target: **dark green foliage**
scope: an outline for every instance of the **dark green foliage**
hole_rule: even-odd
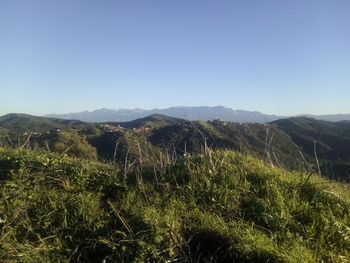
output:
[[[299,170],[304,168],[305,164],[296,146],[286,133],[270,125],[239,123],[231,123],[217,120],[206,122],[194,122],[169,126],[154,130],[149,139],[152,143],[159,146],[167,147],[168,151],[176,150],[177,154],[181,155],[185,153],[200,153],[204,152],[206,146],[212,149],[228,149],[238,151],[247,154],[253,155],[277,166],[286,168]]]
[[[311,157],[308,159],[315,163],[315,150],[320,162],[322,174],[328,177],[348,181],[350,180],[350,164],[349,160],[350,156],[350,122],[346,121],[334,123],[332,122],[322,121],[309,118],[292,118],[288,119],[284,119],[273,122],[272,124],[287,133],[291,138],[300,148],[305,155]]]
[[[107,124],[115,126],[120,126],[126,128],[157,128],[175,124],[186,123],[187,121],[182,119],[171,117],[164,115],[158,114],[154,114],[149,116],[131,121],[125,122],[107,122]]]
[[[97,149],[97,153],[100,158],[104,160],[111,161],[120,161],[118,162],[124,161],[127,150],[128,147],[126,139],[124,137],[122,132],[112,132],[104,133],[98,136],[94,136],[89,139],[89,143],[94,147]]]
[[[71,156],[87,159],[96,159],[97,157],[96,149],[87,142],[85,136],[78,135],[75,131],[59,131],[54,137],[51,149],[55,152],[62,153],[66,153]]]
[[[7,147],[9,143],[8,142],[8,130],[4,128],[1,128],[0,126],[0,147]]]
[[[208,147],[212,149],[229,149],[252,155],[268,163],[278,167],[308,172],[318,171],[318,165],[316,159],[318,159],[321,174],[329,178],[344,181],[350,180],[350,166],[349,162],[350,154],[350,123],[345,121],[336,123],[305,118],[293,118],[279,120],[268,124],[246,123],[235,123],[218,120],[205,122],[199,121],[187,121],[162,115],[154,115],[130,122],[118,123],[89,124],[77,121],[38,117],[22,114],[8,114],[0,118],[0,146],[17,148],[56,150],[52,147],[48,148],[54,141],[57,130],[73,132],[86,139],[96,150],[100,159],[123,164],[126,156],[136,159],[144,158],[140,155],[140,145],[153,152],[151,156],[160,153],[181,156],[185,154],[203,153]],[[119,150],[115,151],[117,138],[123,138],[118,143]],[[59,152],[66,146],[61,145]],[[150,162],[149,158],[142,162]]]

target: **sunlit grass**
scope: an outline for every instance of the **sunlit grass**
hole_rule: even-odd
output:
[[[337,183],[312,175],[278,169],[267,166],[255,158],[230,151],[216,151],[181,159],[174,164],[169,164],[163,173],[152,173],[152,167],[133,167],[125,181],[123,170],[111,165],[71,158],[66,155],[0,149],[0,262],[224,262],[345,262],[350,256],[350,209],[349,188],[347,184]]]

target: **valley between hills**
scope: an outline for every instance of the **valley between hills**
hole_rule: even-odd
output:
[[[231,122],[219,120],[205,121],[192,121],[156,114],[127,122],[112,122],[90,123],[74,120],[68,120],[40,117],[22,114],[10,114],[0,117],[0,142],[3,147],[18,147],[63,152],[76,157],[81,157],[79,151],[74,148],[86,146],[91,148],[91,158],[111,162],[123,163],[126,157],[146,163],[150,163],[160,156],[175,159],[187,154],[195,154],[202,153],[208,148],[215,150],[232,150],[251,155],[273,166],[300,171],[315,172],[332,179],[350,181],[350,121],[331,122],[305,117],[294,117],[265,123]],[[59,144],[62,149],[56,149]]]
[[[23,114],[8,114],[0,118],[0,262],[346,262],[350,257],[350,193],[348,183],[350,179],[350,121],[332,122],[305,117],[280,119],[265,123],[230,122],[221,120],[193,121],[156,114],[126,122],[103,122],[95,123],[34,116]]]

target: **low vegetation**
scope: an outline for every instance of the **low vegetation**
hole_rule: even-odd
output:
[[[76,159],[63,154],[12,149],[0,149],[0,262],[15,262],[348,262],[350,255],[350,197],[348,184],[329,181],[316,175],[289,171],[273,168],[250,156],[231,151],[209,151],[201,155],[185,156],[175,162],[157,160],[149,167],[140,162],[126,163],[119,167],[90,160]]]

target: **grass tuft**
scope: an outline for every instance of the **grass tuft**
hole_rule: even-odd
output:
[[[0,149],[0,262],[15,262],[346,262],[350,257],[350,202],[348,185],[329,181],[316,175],[310,175],[273,168],[265,165],[255,158],[230,151],[210,151],[203,155],[188,156],[165,168],[161,175],[155,171],[152,176],[152,167],[136,167],[128,171],[128,179],[125,186],[125,171],[108,164],[71,158],[63,154]]]

